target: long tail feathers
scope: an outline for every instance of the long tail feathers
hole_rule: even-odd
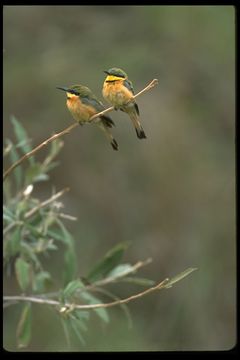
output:
[[[137,137],[140,139],[146,139],[147,137],[142,127],[134,129],[136,130]]]
[[[136,111],[132,111],[127,113],[129,114],[129,115],[132,121],[134,127],[136,131],[137,136],[139,139],[143,139],[147,138],[142,126],[141,125],[139,119],[139,118]]]
[[[117,141],[113,138],[111,142],[112,147],[114,150],[118,150],[118,145]]]
[[[137,113],[138,116],[139,114],[139,109],[137,103],[135,103],[134,106]]]
[[[101,119],[101,121],[97,123],[100,129],[103,130],[104,133],[108,139],[111,145],[114,150],[118,150],[118,144],[116,140],[114,138],[109,129],[109,124],[108,122],[107,124],[105,119]],[[110,118],[109,119],[112,121]]]
[[[113,128],[111,127],[116,125],[115,124],[111,118],[107,116],[104,116],[104,115],[100,117],[104,125],[105,125],[110,128]]]

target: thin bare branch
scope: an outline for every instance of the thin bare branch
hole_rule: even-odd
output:
[[[4,296],[3,299],[5,301],[21,301],[30,302],[48,305],[62,307],[60,308],[73,309],[90,310],[100,308],[106,308],[122,304],[124,304],[142,297],[155,291],[163,289],[169,280],[170,279],[165,279],[155,286],[151,287],[144,291],[131,296],[124,299],[118,300],[111,302],[107,303],[91,304],[87,304],[83,305],[75,304],[68,303],[62,304],[58,301],[49,299],[45,299],[37,297],[31,296]]]
[[[23,301],[36,303],[50,305],[60,305],[60,302],[58,301],[53,300],[49,299],[44,299],[39,297],[19,295],[20,296],[5,296],[3,297],[3,301],[12,302],[18,302]]]
[[[42,148],[47,145],[51,142],[64,135],[68,133],[74,128],[78,126],[78,124],[77,122],[71,125],[67,128],[59,133],[55,134],[40,144],[31,151],[26,154],[13,164],[5,171],[3,176],[3,180],[5,180],[8,175],[18,166],[25,160],[29,158]]]
[[[73,221],[77,221],[79,219],[77,217],[63,213],[59,213],[58,216],[65,219]]]
[[[66,192],[69,191],[69,187],[65,188],[48,199],[42,202],[35,207],[30,210],[25,214],[24,219],[27,219],[36,213],[39,209],[44,207],[48,205],[60,197]]]
[[[59,192],[55,194],[50,198],[42,202],[35,207],[30,210],[25,214],[24,219],[28,219],[36,213],[39,209],[44,207],[48,205],[52,202],[59,198],[61,196],[66,192],[69,191],[69,188],[65,188]],[[24,224],[24,222],[22,221],[15,221],[11,223],[3,230],[3,235],[4,235],[15,227],[15,226]],[[59,216],[70,220],[77,220],[77,218],[71,216],[66,214],[61,214],[60,212]]]
[[[115,301],[107,303],[89,304],[79,305],[81,304],[68,303],[62,304],[61,302],[52,299],[34,296],[27,296],[23,295],[13,296],[4,296],[3,299],[6,305],[6,301],[9,307],[11,302],[16,302],[23,301],[36,303],[49,305],[58,307],[60,312],[71,311],[75,309],[88,310],[100,308],[106,308],[118,305],[121,305],[137,299],[142,297],[157,290],[166,289],[172,287],[172,285],[181,280],[197,269],[198,268],[189,268],[184,271],[171,279],[167,278],[155,286],[153,286],[144,291],[138,293],[124,299],[119,299]]]
[[[40,144],[31,151],[26,154],[16,162],[9,167],[4,173],[3,176],[3,180],[5,180],[10,173],[25,160],[32,156],[38,151],[45,146],[51,142],[70,132],[73,129],[79,125],[76,121],[75,123],[74,123],[64,130],[60,132],[55,134]],[[134,99],[138,97],[140,95],[154,87],[154,86],[158,84],[158,80],[154,79],[142,90],[133,97]],[[90,122],[102,115],[115,109],[113,108],[115,107],[109,107],[103,111],[96,114],[91,117]]]
[[[139,92],[133,97],[134,99],[141,95],[145,92],[150,90],[152,88],[158,84],[158,79],[153,79],[144,89]]]

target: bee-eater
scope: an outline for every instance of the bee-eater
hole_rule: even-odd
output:
[[[56,88],[66,92],[67,98],[67,106],[74,119],[81,125],[88,123],[91,117],[105,109],[103,105],[96,97],[88,87],[81,85],[74,85],[69,87],[58,87]],[[111,118],[105,115],[100,115],[98,120],[94,121],[104,132],[111,144],[114,150],[118,150],[118,143],[113,137],[109,129],[114,125],[115,125]]]
[[[119,109],[129,115],[137,134],[137,137],[140,139],[146,138],[145,133],[140,123],[139,118],[139,110],[138,106],[133,97],[134,95],[134,91],[132,83],[128,78],[127,74],[122,70],[118,68],[112,68],[104,72],[108,75],[107,76],[103,85],[102,93],[104,98],[114,106],[115,110]]]

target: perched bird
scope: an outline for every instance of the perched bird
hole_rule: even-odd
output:
[[[67,98],[67,106],[74,119],[81,125],[88,123],[91,117],[105,109],[102,103],[99,101],[88,87],[81,85],[74,85],[69,87],[58,87],[56,88],[66,92]],[[100,115],[98,119],[94,121],[104,132],[111,144],[114,150],[118,150],[118,144],[112,135],[109,129],[110,128],[115,125],[111,118],[105,115]]]
[[[145,133],[140,123],[139,118],[139,110],[138,106],[133,97],[134,93],[132,82],[128,78],[127,74],[122,70],[118,68],[112,68],[104,72],[108,75],[107,76],[103,85],[102,93],[104,98],[110,103],[114,106],[115,110],[119,109],[129,115],[137,134],[137,137],[140,139],[146,138]]]

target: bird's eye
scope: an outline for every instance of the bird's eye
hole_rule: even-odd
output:
[[[73,90],[71,90],[70,93],[74,95],[77,95],[78,97],[79,93],[77,91]]]

